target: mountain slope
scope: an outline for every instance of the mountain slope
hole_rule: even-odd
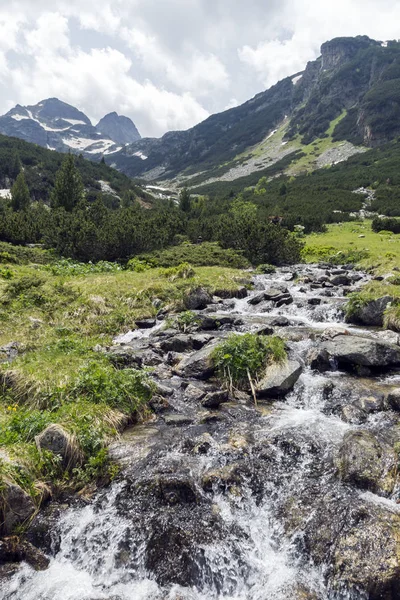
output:
[[[117,168],[131,175],[150,180],[164,179],[192,185],[192,179],[206,181],[223,177],[232,180],[283,161],[286,169],[291,162],[293,173],[303,169],[312,170],[326,164],[333,164],[369,147],[379,145],[397,137],[400,133],[400,42],[381,43],[364,36],[353,38],[337,38],[322,45],[320,58],[308,64],[304,72],[289,77],[242,105],[211,117],[188,131],[168,133],[160,139],[144,139],[125,147],[108,159]]]
[[[25,141],[7,136],[0,135],[0,197],[9,197],[12,185],[22,165],[32,200],[48,203],[50,193],[53,188],[56,174],[64,158],[63,154],[45,149]],[[127,192],[132,192],[134,197],[142,204],[147,206],[153,202],[154,198],[126,176],[103,163],[96,163],[80,157],[76,159],[76,164],[81,174],[86,191],[87,199],[92,202],[101,192],[106,204],[113,207],[119,206],[121,197]]]
[[[66,152],[82,153],[89,158],[99,158],[103,155],[119,150],[123,144],[135,141],[141,137],[132,121],[125,117],[118,117],[115,112],[100,121],[101,127],[94,127],[89,119],[85,114],[74,107],[55,98],[40,101],[37,105],[25,107],[18,105],[0,118],[0,133],[34,143],[49,149]]]

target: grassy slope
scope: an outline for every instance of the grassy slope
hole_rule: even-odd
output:
[[[388,328],[398,331],[400,330],[400,279],[398,271],[400,270],[400,235],[373,232],[371,228],[371,221],[366,221],[329,225],[326,233],[309,235],[306,239],[306,244],[303,254],[305,259],[309,262],[315,262],[328,259],[341,253],[351,257],[352,252],[367,252],[368,256],[356,262],[360,267],[368,270],[376,275],[386,276],[384,281],[372,281],[364,287],[361,292],[353,296],[353,302],[362,303],[385,296],[390,296],[395,299],[391,307],[387,310],[385,323]],[[366,236],[360,239],[360,235]]]
[[[219,267],[196,267],[194,278],[170,282],[161,268],[138,273],[123,270],[105,273],[68,274],[68,268],[60,275],[56,265],[36,264],[46,261],[46,253],[33,253],[28,264],[4,264],[7,259],[3,243],[0,254],[3,262],[0,272],[0,346],[17,341],[21,346],[18,358],[10,364],[5,361],[0,368],[0,373],[4,383],[0,401],[0,505],[1,501],[1,476],[17,481],[40,502],[44,483],[81,487],[103,473],[108,464],[104,446],[136,413],[146,411],[147,392],[143,384],[146,377],[129,370],[117,371],[103,354],[93,350],[96,345],[109,346],[116,335],[135,327],[135,319],[153,316],[156,311],[151,302],[158,297],[164,306],[174,302],[178,308],[186,289],[201,285],[211,290],[237,288],[243,275],[241,271]],[[76,437],[84,455],[83,463],[74,473],[68,473],[54,462],[54,457],[39,455],[33,438],[50,423],[59,423]]]

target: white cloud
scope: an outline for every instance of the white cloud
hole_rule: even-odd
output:
[[[145,135],[160,135],[169,130],[189,127],[212,113],[239,104],[280,79],[303,69],[307,61],[317,57],[321,43],[336,36],[365,34],[378,39],[397,39],[400,16],[400,1],[394,0],[256,0],[98,0],[0,0],[0,115],[16,103],[30,104],[52,95],[77,106],[95,120],[113,109],[131,117]]]

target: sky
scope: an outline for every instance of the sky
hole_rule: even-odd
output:
[[[84,111],[94,123],[113,110],[132,118],[143,136],[159,137],[168,131],[189,128],[212,114],[238,105],[287,76],[303,70],[307,62],[318,57],[321,43],[337,36],[367,35],[381,41],[400,38],[400,0],[0,0],[0,115],[16,104],[34,104],[47,97],[56,97]]]

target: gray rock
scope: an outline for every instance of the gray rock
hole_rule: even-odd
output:
[[[288,360],[282,363],[273,364],[267,367],[266,371],[262,378],[257,385],[257,395],[260,397],[278,397],[283,396],[293,389],[303,370],[302,365],[297,360]]]
[[[143,362],[142,355],[138,350],[126,345],[122,345],[120,346],[113,346],[107,350],[106,355],[114,365],[118,368],[134,367],[139,368],[142,366]]]
[[[191,355],[182,359],[175,369],[176,374],[182,377],[192,377],[198,379],[208,379],[214,374],[215,370],[211,357],[211,356],[217,344],[216,340]]]
[[[286,327],[290,325],[290,322],[288,318],[283,316],[276,316],[270,323],[270,325],[273,327]]]
[[[385,495],[389,495],[393,490],[396,482],[397,466],[397,458],[393,448],[389,445],[381,442],[369,431],[365,430],[349,431],[345,434],[336,462],[340,478],[346,483],[350,483],[360,488]]]
[[[150,329],[156,326],[156,319],[141,319],[143,320],[138,320],[135,322],[136,326],[140,329]]]
[[[189,400],[192,401],[199,402],[206,395],[206,391],[192,384],[189,384],[185,390],[184,393],[184,397]]]
[[[313,298],[309,298],[307,302],[308,302],[308,304],[312,306],[316,306],[321,304],[321,298],[315,297],[311,297]]]
[[[316,370],[320,372],[325,372],[331,370],[332,366],[330,360],[330,356],[326,349],[315,349],[310,352],[308,358],[308,362],[312,370]]]
[[[350,278],[345,274],[341,274],[343,275],[337,275],[333,277],[330,281],[334,286],[350,286],[352,282]]]
[[[173,426],[180,426],[187,425],[193,423],[193,419],[190,417],[186,415],[180,414],[166,414],[162,417],[166,425]]]
[[[389,296],[385,296],[374,300],[370,301],[362,305],[352,314],[346,317],[346,322],[357,324],[371,326],[382,327],[383,323],[384,313],[388,306],[393,300],[393,298]]]
[[[344,422],[351,424],[359,424],[364,423],[367,419],[367,414],[362,410],[358,407],[352,404],[346,404],[348,405],[343,405],[340,409],[339,415]]]
[[[43,552],[25,540],[21,541],[16,537],[11,537],[0,540],[0,564],[5,563],[16,563],[25,562],[31,566],[35,571],[42,571],[48,568],[50,561]]]
[[[338,335],[333,340],[323,343],[320,349],[325,351],[337,362],[339,369],[348,370],[356,370],[361,367],[384,369],[395,367],[400,365],[400,347],[382,342],[377,342],[371,339],[357,336],[345,335]]]
[[[2,500],[0,504],[0,533],[5,536],[12,534],[14,529],[18,526],[26,524],[35,512],[35,506],[30,496],[18,485],[6,480],[2,482],[2,489],[1,496]]]
[[[192,335],[191,338],[193,343],[193,347],[195,350],[199,350],[203,347],[213,339],[213,336],[209,334],[203,334],[199,333],[199,334]]]
[[[217,391],[215,392],[211,392],[207,394],[201,403],[203,407],[208,408],[218,408],[222,403],[226,403],[229,399],[227,391]]]
[[[253,306],[259,304],[265,300],[265,296],[264,292],[261,292],[257,294],[249,298],[249,299],[247,302],[248,304]]]
[[[400,388],[395,388],[397,389],[394,389],[390,392],[389,393],[387,397],[387,401],[390,407],[394,410],[398,412],[400,412]]]
[[[288,293],[288,289],[286,288],[281,289],[275,288],[267,288],[264,292],[264,296],[265,300],[270,300],[275,301],[279,300],[282,295],[284,295]]]
[[[377,398],[373,396],[364,396],[356,399],[354,402],[354,406],[358,407],[363,411],[368,414],[382,411],[385,409],[384,398]]]
[[[192,290],[185,296],[184,300],[184,304],[187,310],[200,310],[205,309],[208,305],[212,303],[212,297],[206,289],[202,288],[197,288]]]
[[[184,352],[193,349],[193,344],[192,339],[187,335],[181,334],[176,336],[164,339],[160,342],[160,348],[165,352]]]
[[[39,434],[35,439],[36,444],[39,450],[44,450],[49,451],[62,458],[64,468],[72,468],[81,462],[81,454],[78,443],[74,435],[72,435],[66,431],[63,427],[58,424],[50,424],[46,429]]]
[[[223,299],[242,299],[247,297],[248,293],[248,291],[246,287],[242,286],[237,289],[233,290],[221,289],[215,290],[215,296],[216,296]]]
[[[294,301],[293,297],[289,294],[284,294],[275,302],[275,306],[278,308],[280,308],[282,306],[289,305],[293,303]]]

